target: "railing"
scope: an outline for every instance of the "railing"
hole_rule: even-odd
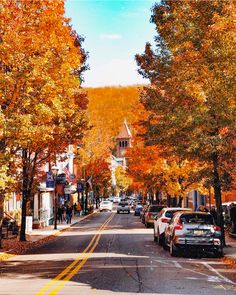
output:
[[[19,229],[16,219],[9,215],[8,213],[4,212],[5,216],[2,223],[2,238],[7,238],[9,237],[9,233],[11,233],[12,236],[14,236],[18,235]]]

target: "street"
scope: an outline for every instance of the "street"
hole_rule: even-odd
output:
[[[205,258],[196,258],[182,257],[172,258],[168,251],[164,250],[153,241],[153,228],[146,229],[137,217],[132,214],[118,214],[114,211],[110,213],[98,213],[62,232],[57,238],[23,256],[16,256],[2,263],[0,267],[0,295],[55,294],[109,294],[113,293],[120,294],[132,294],[136,293],[155,294],[236,294],[236,275],[235,268],[225,264],[219,259],[209,257]]]

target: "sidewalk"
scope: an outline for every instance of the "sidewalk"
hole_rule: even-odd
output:
[[[20,242],[17,238],[5,240],[4,241],[3,249],[0,249],[0,262],[8,259],[13,256],[17,255],[21,255],[25,253],[26,251],[34,248],[42,244],[55,238],[56,236],[60,235],[60,233],[69,228],[73,225],[86,219],[95,214],[96,214],[96,210],[94,212],[85,216],[79,216],[81,217],[74,216],[70,225],[65,222],[61,224],[57,224],[57,229],[54,229],[54,225],[51,225],[45,228],[32,230],[32,232],[26,234],[26,242]]]
[[[72,217],[72,219],[71,224],[67,224],[65,221],[62,223],[57,223],[57,229],[54,229],[54,225],[50,225],[44,228],[40,229],[35,229],[31,232],[27,234],[26,233],[27,239],[27,241],[34,242],[45,238],[49,236],[56,236],[60,234],[60,233],[78,222],[79,222],[86,219],[96,213],[96,211],[93,212],[93,213],[83,216],[78,217],[76,216]]]
[[[236,236],[234,235],[228,235],[226,232],[226,243],[227,247],[225,247],[223,251],[224,253],[224,257],[223,259],[227,262],[229,262],[236,265]]]

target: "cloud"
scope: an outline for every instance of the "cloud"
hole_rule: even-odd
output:
[[[117,40],[122,38],[122,35],[118,34],[113,33],[115,34],[104,34],[106,33],[100,35],[100,37],[101,40]]]

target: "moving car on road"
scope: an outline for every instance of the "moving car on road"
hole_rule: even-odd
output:
[[[221,231],[220,227],[216,226],[214,223],[213,217],[209,213],[197,212],[176,212],[170,222],[165,231],[165,241],[167,246],[169,247],[171,256],[176,256],[181,253],[185,251],[195,250],[199,251],[199,250],[207,252],[213,252],[216,257],[221,257],[223,254],[221,236]]]
[[[117,212],[118,214],[122,212],[122,213],[127,212],[125,213],[130,213],[130,207],[127,201],[123,201],[119,203],[117,207]]]
[[[112,209],[112,205],[113,206],[112,202],[107,200],[108,201],[102,201],[100,204],[99,209],[100,213],[102,211],[110,211],[111,213]]]
[[[154,219],[154,240],[156,243],[157,241],[159,245],[163,244],[164,238],[165,230],[174,213],[180,211],[193,211],[189,208],[173,207],[169,207],[167,208],[163,208]]]
[[[148,227],[152,225],[153,225],[155,216],[157,216],[157,214],[165,207],[162,205],[149,205],[147,209],[144,214],[144,223],[146,227]]]

